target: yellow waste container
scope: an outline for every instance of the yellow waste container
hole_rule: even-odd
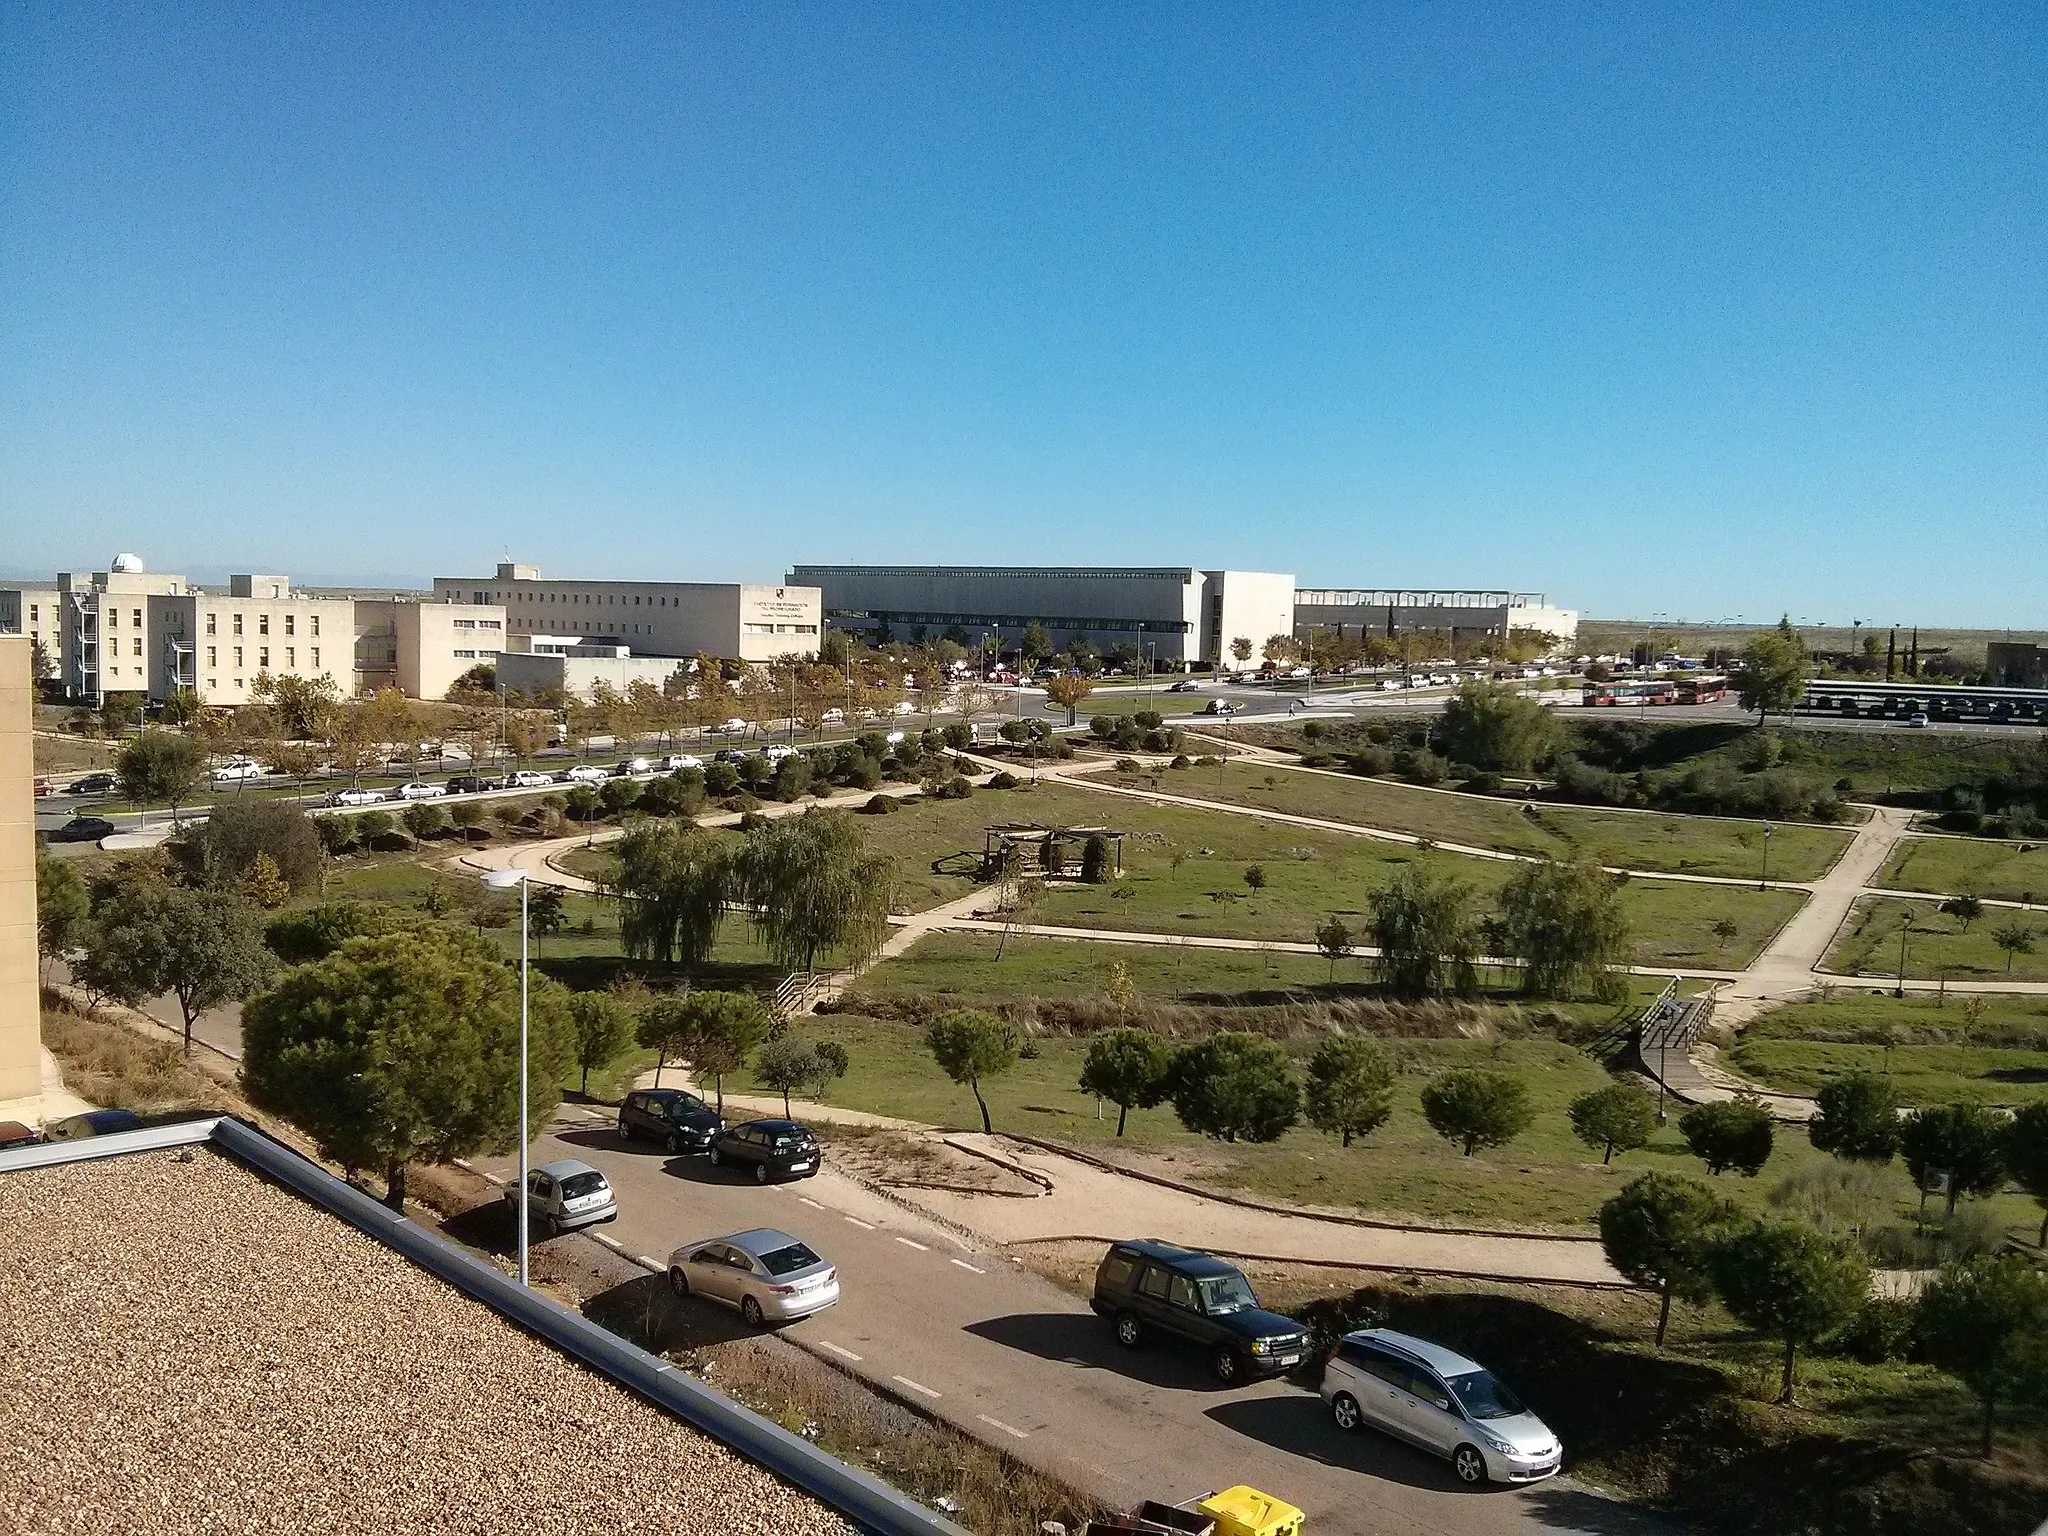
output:
[[[1304,1517],[1300,1510],[1280,1500],[1245,1485],[1237,1485],[1214,1494],[1198,1502],[1197,1509],[1216,1520],[1216,1536],[1300,1536]]]

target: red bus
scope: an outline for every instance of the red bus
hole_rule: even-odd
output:
[[[1725,676],[1682,677],[1677,684],[1678,696],[1676,701],[1682,704],[1698,704],[1724,701],[1727,696],[1729,684]]]
[[[1631,681],[1600,683],[1586,683],[1582,691],[1582,704],[1589,707],[1624,707],[1646,705],[1665,705],[1679,702],[1679,684],[1666,680]]]

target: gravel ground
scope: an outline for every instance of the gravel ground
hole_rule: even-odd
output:
[[[627,1530],[719,1531],[720,1536],[804,1536],[848,1530],[842,1518],[737,1455],[532,1338],[365,1236],[216,1152],[139,1155],[0,1176],[0,1520],[0,1529],[25,1533],[228,1532],[588,1533]]]

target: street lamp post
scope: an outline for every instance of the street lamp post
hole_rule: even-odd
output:
[[[1900,932],[1900,950],[1897,986],[1894,994],[1895,998],[1903,999],[1904,970],[1906,966],[1907,942],[1910,926],[1916,915],[1914,908],[1906,907],[1903,913]]]
[[[492,870],[484,876],[486,884],[497,889],[520,888],[520,999],[517,1187],[520,1195],[516,1201],[518,1280],[523,1288],[529,1284],[528,1108],[529,1100],[528,1061],[528,895],[531,873],[525,869],[507,868]]]
[[[1764,825],[1762,833],[1762,866],[1758,888],[1760,892],[1768,885],[1768,856],[1774,829],[1773,824],[1767,821]]]

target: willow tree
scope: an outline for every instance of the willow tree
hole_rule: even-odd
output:
[[[1415,998],[1469,993],[1476,989],[1479,935],[1470,888],[1426,866],[1411,864],[1401,869],[1387,885],[1369,894],[1368,903],[1377,977],[1395,996]]]
[[[813,809],[800,816],[780,818],[752,828],[733,855],[731,892],[748,908],[757,931],[779,965],[809,972],[821,954],[834,950],[855,965],[875,953],[887,934],[894,868],[888,856],[870,849],[858,824],[845,812]]]
[[[620,900],[621,946],[630,958],[697,967],[709,961],[733,878],[731,846],[715,835],[680,822],[661,820],[642,823],[629,831],[619,844],[620,870],[607,889]]]
[[[1524,864],[1500,891],[1497,927],[1504,951],[1521,963],[1524,993],[1545,998],[1587,997],[1601,1001],[1618,1001],[1625,993],[1625,970],[1630,958],[1630,934],[1616,879],[1588,859],[1546,860]]]

